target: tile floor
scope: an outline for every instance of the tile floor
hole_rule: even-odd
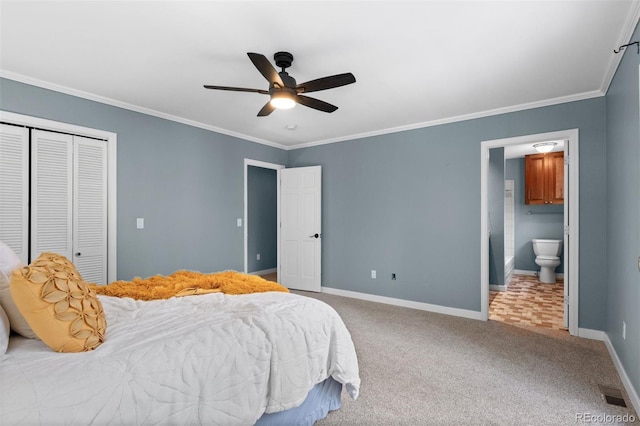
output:
[[[556,330],[566,330],[563,324],[563,312],[564,284],[562,279],[558,279],[556,284],[539,283],[537,276],[519,275],[514,274],[507,291],[502,292],[496,291],[490,291],[489,302],[489,319],[511,324],[540,327]]]

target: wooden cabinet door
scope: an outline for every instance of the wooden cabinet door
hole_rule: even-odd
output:
[[[525,204],[563,204],[564,200],[564,151],[550,153],[529,155],[525,156]]]
[[[544,161],[545,157],[544,154],[535,154],[525,156],[525,204],[545,204],[545,196]]]
[[[545,158],[546,180],[546,201],[550,204],[564,204],[564,152],[553,152],[546,154]]]

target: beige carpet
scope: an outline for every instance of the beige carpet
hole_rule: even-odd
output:
[[[559,331],[525,328],[494,321],[484,322],[324,294],[295,292],[325,301],[340,314],[352,335],[358,355],[362,382],[360,398],[354,402],[343,392],[343,407],[316,424],[320,426],[337,425],[446,425],[452,424],[551,425],[586,423],[587,416],[623,415],[630,414],[636,417],[603,342],[573,337]],[[629,408],[621,408],[603,403],[597,384],[622,389]]]

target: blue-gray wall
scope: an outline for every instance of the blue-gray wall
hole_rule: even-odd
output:
[[[248,185],[248,241],[247,245],[248,251],[248,272],[262,271],[277,268],[277,170],[249,166],[247,179]],[[257,260],[256,254],[260,254],[260,260]]]
[[[606,95],[607,140],[606,165],[607,194],[606,247],[607,292],[602,304],[607,306],[607,318],[605,329],[637,393],[640,394],[640,275],[638,261],[640,254],[640,108],[639,68],[640,59],[635,46],[624,50],[624,55]],[[637,27],[630,41],[640,41],[640,28]],[[622,321],[626,322],[626,340],[622,339]]]
[[[243,228],[236,226],[236,219],[244,216],[244,158],[282,164],[286,163],[287,155],[286,151],[139,113],[5,79],[0,79],[0,109],[12,112],[114,132],[118,135],[117,167],[118,279],[171,273],[179,269],[190,269],[208,272],[228,269],[243,270]],[[145,229],[136,230],[136,217],[145,218]]]
[[[489,228],[490,233],[489,242],[489,285],[505,285],[505,255],[504,236],[505,178],[505,151],[503,147],[499,148],[493,148],[489,150],[488,179],[488,192],[487,197]]]
[[[506,159],[505,175],[507,179],[514,180],[514,191],[515,251],[515,269],[527,271],[539,271],[540,267],[536,263],[531,240],[535,238],[546,239],[564,239],[564,225],[563,206],[546,204],[536,205],[524,205],[525,182],[524,158]],[[564,270],[564,256],[560,255],[561,263],[555,271],[561,274]]]
[[[606,272],[602,262],[605,257],[606,181],[605,98],[592,99],[454,123],[289,151],[289,166],[323,165],[323,285],[340,289],[410,300],[480,312],[480,141],[578,128],[580,149],[580,310],[579,327],[603,331],[606,319]],[[377,269],[378,279],[370,279],[370,269]],[[397,273],[397,281],[390,280],[391,273]]]

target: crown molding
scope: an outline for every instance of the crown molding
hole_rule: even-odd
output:
[[[139,106],[116,100],[91,93],[52,83],[4,70],[0,70],[0,77],[42,88],[89,100],[129,110],[199,128],[257,143],[281,149],[286,149],[287,147],[281,144],[248,135],[209,125],[203,123]]]
[[[625,44],[629,43],[634,31],[640,20],[640,0],[637,0],[632,3],[629,13],[618,38],[616,45],[611,48],[611,54],[608,66],[601,87],[601,91],[606,94],[613,79],[620,63],[627,49],[624,51],[618,54],[613,53],[613,50]]]
[[[304,148],[334,143],[377,136],[429,127],[487,117],[554,105],[600,97],[604,96],[604,92],[598,90],[577,94],[512,106],[488,110],[480,112],[424,122],[363,133],[349,135],[341,137],[306,143],[286,148],[288,150]]]

